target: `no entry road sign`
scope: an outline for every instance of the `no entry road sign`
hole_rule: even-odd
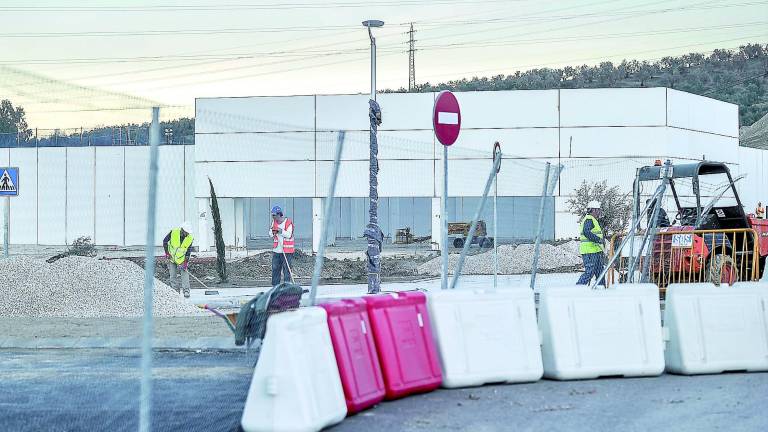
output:
[[[437,97],[433,112],[433,126],[435,134],[439,142],[445,146],[449,146],[455,143],[460,131],[461,121],[461,115],[458,102],[454,94],[449,91],[442,91]]]

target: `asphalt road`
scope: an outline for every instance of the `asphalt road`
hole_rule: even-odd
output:
[[[382,404],[375,408],[349,418],[330,430],[335,432],[350,431],[390,432],[407,431],[638,431],[768,431],[768,373],[753,373],[688,377],[667,375],[655,378],[629,379],[619,378],[568,382],[542,381],[530,384],[500,385],[458,390],[442,390]],[[136,431],[138,424],[140,355],[134,350],[57,350],[0,350],[0,419],[3,431]],[[153,431],[237,431],[249,384],[253,360],[234,352],[166,352],[156,352],[154,363]]]

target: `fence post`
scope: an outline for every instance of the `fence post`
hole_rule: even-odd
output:
[[[493,219],[494,223],[493,236],[494,258],[494,273],[493,286],[495,290],[497,288],[498,272],[498,229],[497,231],[498,224],[497,209],[498,187],[498,172],[494,176],[494,189],[493,212]]]
[[[534,256],[532,266],[530,284],[530,288],[534,290],[537,275],[539,258],[540,254],[541,240],[543,228],[544,216],[544,211],[547,197],[553,194],[555,185],[557,185],[563,166],[559,164],[550,179],[551,164],[547,161],[545,170],[544,183],[540,204],[539,215],[538,219],[534,251]]]
[[[152,348],[153,326],[153,292],[155,264],[155,231],[157,186],[159,131],[159,108],[153,106],[150,140],[149,180],[147,211],[147,231],[145,251],[144,309],[142,343],[140,408],[139,429],[142,432],[149,432],[151,428],[152,380]]]
[[[448,223],[448,203],[448,146],[443,146],[443,182],[442,189],[441,212],[441,263],[442,261],[441,289],[447,289],[448,274],[449,266]]]
[[[451,289],[455,289],[461,272],[466,255],[472,243],[473,238],[476,231],[478,221],[484,208],[489,192],[491,184],[496,174],[497,169],[501,161],[502,155],[500,151],[496,156],[484,188],[483,194],[474,217],[466,240],[458,261],[451,284]]]
[[[340,163],[340,160],[344,144],[345,136],[345,131],[339,131],[331,179],[325,205],[321,231],[321,238],[316,256],[314,270],[311,283],[310,296],[310,306],[316,305],[316,298],[324,260],[324,253],[327,241],[327,234],[332,215],[333,205],[333,200],[335,196],[335,190]]]

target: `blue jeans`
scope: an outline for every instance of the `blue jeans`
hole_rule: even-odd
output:
[[[280,284],[281,271],[283,276],[283,282],[292,282],[291,273],[289,269],[293,257],[293,253],[279,253],[273,252],[272,259],[272,270],[271,283],[273,287]]]
[[[592,253],[590,254],[583,254],[582,257],[585,267],[585,271],[578,280],[577,284],[585,285],[590,283],[593,277],[595,278],[599,277],[602,272],[604,267],[603,260],[603,253]],[[601,285],[605,286],[604,278],[597,283]]]

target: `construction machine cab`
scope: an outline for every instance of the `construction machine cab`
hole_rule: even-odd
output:
[[[690,226],[698,230],[708,230],[750,228],[750,224],[737,191],[729,169],[725,163],[704,161],[696,163],[676,165],[671,166],[672,172],[669,176],[669,185],[677,210],[677,214],[674,225],[683,226]],[[658,181],[664,177],[666,167],[656,165],[639,168],[636,188],[641,182]],[[702,191],[708,196],[702,203]],[[639,207],[639,202],[634,204]]]

